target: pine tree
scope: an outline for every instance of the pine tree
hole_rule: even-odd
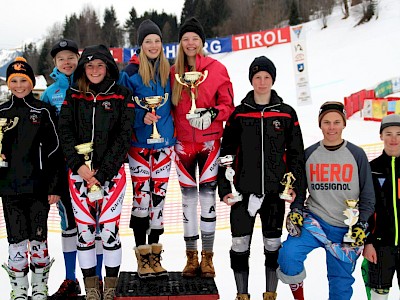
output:
[[[105,8],[104,19],[103,24],[101,28],[102,38],[105,44],[106,45],[111,48],[112,47],[119,47],[123,46],[122,43],[123,40],[122,31],[119,25],[114,8],[112,5],[110,9]]]
[[[50,52],[52,45],[53,44],[51,40],[47,39],[46,39],[42,47],[39,55],[39,59],[37,67],[37,74],[42,74],[47,78],[45,79],[49,80],[49,76],[54,66],[51,57]]]
[[[134,7],[133,6],[129,13],[129,17],[125,22],[124,27],[125,29],[128,33],[128,37],[130,46],[133,47],[137,42],[137,25],[138,27],[137,19],[137,15],[136,11]]]
[[[299,11],[297,4],[297,0],[292,0],[290,6],[289,23],[290,26],[292,26],[300,24]]]
[[[68,18],[67,16],[65,19],[63,34],[63,37],[74,41],[80,46],[81,42],[80,40],[79,29],[79,20],[76,14],[74,13]]]
[[[198,0],[185,0],[184,5],[182,10],[180,24],[182,25],[184,21],[188,18],[192,16],[195,16],[197,3],[198,3]]]
[[[79,28],[78,26],[80,41],[80,47],[84,48],[84,47],[97,44],[102,43],[101,28],[98,17],[95,11],[91,6],[87,5],[79,16]]]

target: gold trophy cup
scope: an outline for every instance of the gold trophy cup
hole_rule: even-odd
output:
[[[85,163],[91,171],[93,169],[92,166],[92,162],[90,159],[89,155],[93,150],[93,142],[87,142],[89,143],[85,143],[78,145],[76,145],[75,148],[76,149],[78,154],[83,154],[84,156]],[[94,186],[90,187],[87,195],[90,201],[93,202],[102,199],[104,196],[104,192],[103,190],[100,186],[96,185],[92,185]]]
[[[229,198],[228,201],[230,203],[237,202],[242,200],[242,196],[236,189],[233,182],[234,178],[235,172],[231,166],[234,160],[235,156],[236,155],[226,155],[226,156],[218,158],[218,162],[219,166],[224,167],[226,167],[225,176],[230,183],[231,189],[231,193],[232,193],[234,197],[233,198]]]
[[[0,118],[0,167],[8,167],[8,162],[4,161],[4,160],[1,155],[2,147],[2,140],[5,132],[13,128],[17,125],[19,118],[15,116],[13,120],[9,120],[6,118]]]
[[[349,199],[345,200],[347,207],[343,212],[343,216],[344,215],[349,219],[345,219],[344,222],[349,228],[343,239],[344,244],[345,243],[354,243],[355,241],[356,240],[352,238],[352,226],[356,224],[359,218],[359,211],[357,207],[358,200],[353,199]]]
[[[165,93],[164,96],[151,96],[140,99],[139,98],[135,96],[134,99],[137,104],[141,107],[147,110],[151,110],[152,115],[156,115],[156,109],[162,106],[167,102],[168,98],[168,93]],[[164,138],[162,138],[158,131],[156,126],[156,122],[153,122],[153,131],[148,140],[147,138],[147,143],[150,144],[160,143],[164,142]]]
[[[292,172],[288,172],[290,173],[285,173],[281,182],[280,183],[285,186],[285,187],[282,193],[279,194],[279,197],[283,200],[290,201],[292,200],[292,196],[288,193],[289,189],[291,189],[293,188],[292,183],[296,180]]]
[[[185,72],[181,77],[179,74],[175,74],[175,77],[178,83],[185,86],[190,88],[191,100],[191,108],[186,116],[187,119],[191,119],[196,118],[200,116],[200,114],[195,112],[196,110],[196,90],[197,86],[198,86],[205,81],[208,75],[208,70],[205,70],[204,73],[195,71],[189,72]]]

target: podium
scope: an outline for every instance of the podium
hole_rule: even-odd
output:
[[[218,300],[219,296],[218,291],[213,278],[200,278],[202,277],[186,278],[182,277],[181,272],[169,272],[169,277],[157,277],[142,279],[139,278],[136,272],[120,272],[114,300],[187,300]]]

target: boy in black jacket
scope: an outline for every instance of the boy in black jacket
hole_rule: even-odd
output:
[[[234,273],[237,289],[237,300],[249,300],[248,286],[250,246],[256,214],[259,212],[262,224],[265,260],[266,291],[263,295],[264,300],[276,300],[277,279],[276,273],[278,253],[281,243],[281,238],[285,209],[285,201],[280,198],[279,194],[284,188],[281,182],[287,172],[291,172],[296,179],[293,189],[288,190],[292,198],[289,202],[293,201],[296,196],[304,201],[304,148],[301,130],[295,110],[284,102],[272,88],[276,77],[276,69],[273,63],[264,56],[255,58],[249,68],[249,79],[253,87],[230,117],[224,131],[221,149],[221,156],[236,155],[233,166],[236,171],[235,180],[235,187],[243,196],[243,200],[235,203],[228,200],[234,197],[229,182],[225,176],[225,168],[220,168],[218,176],[218,189],[220,198],[231,207],[230,219],[232,238],[232,246],[230,251],[231,265]]]
[[[4,215],[7,229],[7,237],[9,244],[9,256],[7,264],[3,264],[3,268],[8,272],[12,288],[11,299],[28,299],[29,284],[27,275],[29,271],[28,251],[30,255],[30,268],[32,272],[31,282],[33,299],[47,299],[48,291],[47,282],[52,261],[49,257],[47,243],[47,221],[50,205],[56,203],[66,186],[61,185],[66,182],[65,164],[60,147],[54,108],[34,98],[32,92],[35,82],[33,70],[23,57],[17,57],[15,62],[11,63],[7,69],[7,84],[12,93],[10,100],[0,105],[0,118],[9,130],[3,132],[1,158],[3,162],[0,168],[0,194],[2,198]]]
[[[373,179],[376,201],[375,208],[375,212],[369,220],[370,230],[363,253],[365,259],[363,266],[366,281],[367,291],[371,295],[367,297],[372,300],[383,299],[388,299],[389,294],[395,270],[399,279],[400,264],[399,243],[399,221],[400,215],[397,205],[399,201],[400,159],[400,116],[396,114],[386,116],[382,120],[380,130],[380,137],[384,144],[384,149],[382,154],[370,162]]]

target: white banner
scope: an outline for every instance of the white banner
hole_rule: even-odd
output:
[[[291,26],[291,32],[292,56],[294,65],[295,75],[295,79],[297,99],[298,105],[308,105],[312,104],[311,95],[309,85],[308,71],[308,67],[306,53],[306,44],[305,33],[302,24],[298,26]]]

